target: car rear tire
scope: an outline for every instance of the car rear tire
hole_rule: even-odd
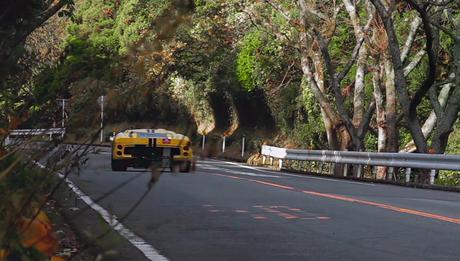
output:
[[[191,163],[189,162],[184,162],[180,164],[180,172],[190,172],[191,167]]]
[[[122,160],[116,160],[112,159],[111,164],[112,171],[125,171],[127,170],[127,166],[125,164]]]

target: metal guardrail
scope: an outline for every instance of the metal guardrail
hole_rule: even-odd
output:
[[[366,152],[344,151],[314,150],[310,150],[288,149],[263,145],[262,148],[262,155],[275,158],[280,159],[280,168],[282,168],[282,160],[312,161],[342,164],[366,165],[375,166],[398,167],[406,168],[410,174],[410,168],[423,169],[428,169],[432,170],[430,176],[430,183],[434,183],[435,170],[449,170],[460,171],[460,155],[433,154],[411,153],[388,153]]]
[[[65,128],[52,128],[48,129],[20,129],[12,130],[9,132],[9,136],[25,136],[40,135],[44,135],[61,134],[61,135],[65,133]]]
[[[52,140],[52,136],[55,135],[64,136],[66,129],[64,128],[52,128],[48,129],[20,129],[10,130],[7,137],[5,138],[4,143],[5,147],[15,143],[16,142],[15,140],[21,139],[28,136],[37,136],[41,135],[46,136],[44,135],[49,136],[49,140]]]

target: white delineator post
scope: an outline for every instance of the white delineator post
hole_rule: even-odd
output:
[[[203,133],[202,138],[202,151],[204,151],[205,145],[206,137]]]
[[[244,158],[245,148],[245,136],[243,136],[242,139],[242,148],[241,157]]]
[[[226,136],[223,136],[222,149],[222,153],[226,152],[225,151],[226,140]]]

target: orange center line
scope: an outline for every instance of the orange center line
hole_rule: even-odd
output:
[[[292,187],[270,182],[262,181],[253,179],[236,177],[235,176],[219,174],[211,174],[224,177],[255,182],[261,184],[283,189],[300,192],[310,195],[326,198],[355,203],[372,206],[393,211],[401,213],[409,214],[428,218],[442,221],[456,224],[460,224],[460,219],[445,216],[432,213],[415,210],[412,209],[402,208],[386,204],[371,201],[361,200],[349,197],[334,194],[324,193],[306,190],[300,190]]]
[[[386,209],[401,213],[410,214],[423,217],[439,220],[456,224],[460,224],[460,219],[454,218],[449,217],[431,213],[411,209],[403,208],[381,203],[371,201],[363,200],[356,199],[344,196],[337,195],[325,193],[316,192],[312,191],[305,190],[301,191],[306,194],[327,198],[356,203],[373,206],[384,209]]]
[[[294,188],[289,186],[282,185],[274,183],[261,181],[257,180],[247,179],[253,181],[254,181],[254,182],[262,184],[267,185],[274,187],[290,190],[294,190]]]

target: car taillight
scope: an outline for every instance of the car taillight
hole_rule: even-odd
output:
[[[183,149],[183,150],[188,151],[189,149],[189,147],[188,146],[184,146]]]
[[[171,140],[167,138],[164,138],[163,141],[164,144],[170,144],[171,142]]]

